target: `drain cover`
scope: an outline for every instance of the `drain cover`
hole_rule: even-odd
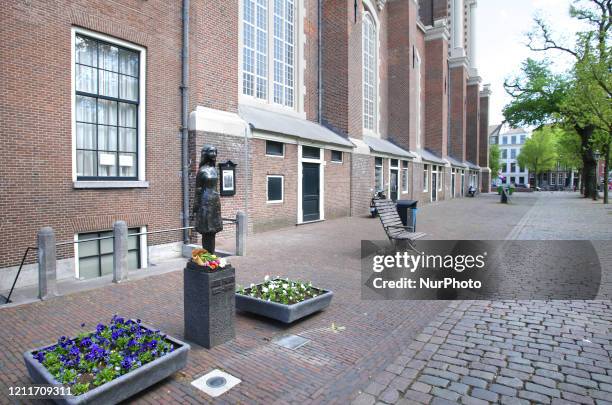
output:
[[[296,335],[286,335],[272,341],[277,345],[287,348],[291,350],[295,350],[303,346],[309,342],[309,340],[300,336]]]
[[[212,388],[219,388],[225,385],[227,381],[224,377],[219,376],[215,376],[210,378],[206,381],[206,385]]]
[[[241,380],[221,370],[216,369],[195,380],[190,384],[212,397],[217,397],[228,391],[241,382]]]

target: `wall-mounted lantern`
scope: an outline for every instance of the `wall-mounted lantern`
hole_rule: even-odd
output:
[[[219,164],[220,180],[220,196],[231,196],[235,195],[236,191],[235,170],[237,165],[230,160]]]

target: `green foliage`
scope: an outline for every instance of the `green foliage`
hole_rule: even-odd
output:
[[[61,363],[59,359],[59,355],[53,352],[49,352],[51,353],[46,354],[43,364],[53,376],[58,376],[61,368]]]
[[[554,132],[556,139],[556,145],[558,158],[561,166],[573,169],[581,169],[583,165],[581,154],[581,149],[582,149],[580,136],[574,131],[576,130],[557,127]]]
[[[496,144],[492,144],[494,145],[490,145],[489,154],[489,167],[493,176],[496,176],[500,169],[500,161],[501,153],[498,145]]]
[[[112,381],[116,376],[117,373],[114,366],[110,366],[100,370],[100,371],[96,376],[93,382],[94,386],[99,386],[105,383]]]
[[[514,99],[504,107],[503,113],[506,120],[512,127],[525,126],[537,126],[557,122],[561,119],[561,105],[567,97],[569,84],[565,77],[553,74],[550,69],[550,61],[539,61],[529,58],[522,63],[521,72],[518,77],[504,83],[505,89]]]
[[[76,383],[78,384],[74,384],[71,388],[71,394],[77,396],[75,395],[80,395],[88,391],[89,391],[89,383]]]
[[[531,138],[527,139],[517,159],[520,166],[525,167],[532,173],[539,174],[552,169],[556,165],[558,158],[556,147],[556,134],[555,130],[549,127],[545,127],[534,132]]]
[[[76,379],[77,375],[77,374],[76,370],[72,369],[67,369],[61,374],[60,379],[60,381],[65,384],[71,383]]]

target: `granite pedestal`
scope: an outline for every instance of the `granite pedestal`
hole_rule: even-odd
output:
[[[200,266],[189,260],[184,270],[184,307],[185,339],[207,348],[211,348],[235,338],[234,320],[235,316],[235,269],[229,265],[220,270],[211,271],[206,267]]]

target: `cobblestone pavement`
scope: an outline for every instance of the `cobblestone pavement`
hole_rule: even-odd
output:
[[[395,403],[414,404],[486,404],[491,403],[516,404],[612,404],[612,303],[608,300],[592,301],[455,301],[434,319],[394,362],[383,371],[373,376],[370,382],[353,396],[353,404]],[[612,209],[578,197],[572,193],[537,193],[535,201],[506,238],[511,239],[592,239],[604,272],[602,283],[609,288],[612,269]]]

